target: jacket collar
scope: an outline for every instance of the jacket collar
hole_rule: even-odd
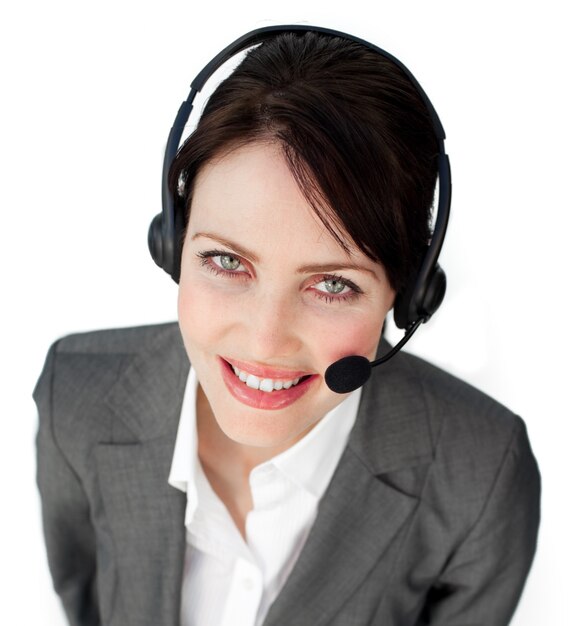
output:
[[[428,418],[428,409],[420,377],[414,370],[411,359],[400,353],[396,355],[388,362],[375,369],[371,378],[364,387],[356,425],[351,434],[349,446],[375,476],[430,462],[432,457],[432,439]]]

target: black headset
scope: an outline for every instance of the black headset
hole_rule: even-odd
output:
[[[236,54],[250,47],[283,33],[299,33],[312,32],[341,38],[361,44],[378,53],[396,65],[410,81],[418,92],[430,115],[438,143],[438,195],[435,225],[429,245],[416,275],[405,290],[397,295],[394,307],[394,320],[397,327],[406,330],[406,335],[393,352],[399,350],[420,324],[427,321],[440,306],[446,290],[446,276],[437,262],[446,233],[451,203],[451,179],[449,161],[444,149],[445,132],[438,116],[428,97],[412,74],[400,61],[384,50],[364,40],[342,32],[320,27],[304,25],[278,25],[253,30],[242,36],[226,47],[205,66],[192,82],[189,95],[180,107],[170,132],[164,156],[162,176],[162,213],[155,216],[149,228],[148,241],[150,253],[156,264],[167,272],[175,281],[179,283],[182,242],[185,224],[185,200],[174,198],[168,187],[168,175],[171,164],[176,155],[184,129],[192,111],[194,98],[217,69]]]

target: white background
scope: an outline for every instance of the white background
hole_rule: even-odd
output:
[[[573,499],[574,410],[571,401],[574,350],[572,253],[574,156],[573,37],[569,2],[455,1],[355,1],[344,4],[293,0],[284,3],[250,0],[229,4],[175,0],[78,2],[21,0],[0,14],[1,91],[0,142],[2,239],[0,264],[2,275],[0,471],[0,623],[63,625],[60,606],[51,589],[41,534],[39,504],[34,480],[36,415],[30,395],[50,343],[60,335],[79,330],[174,320],[176,287],[149,259],[146,242],[148,222],[160,209],[160,168],[168,129],[194,75],[221,48],[247,30],[271,24],[297,22],[327,26],[356,34],[392,52],[412,70],[434,103],[446,129],[454,183],[452,219],[441,262],[448,274],[449,294],[439,314],[413,339],[410,348],[486,391],[525,417],[543,477],[543,517],[538,554],[513,626],[572,623],[573,563],[575,557]]]

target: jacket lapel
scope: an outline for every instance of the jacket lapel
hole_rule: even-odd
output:
[[[377,564],[381,593],[385,594],[385,585],[393,572],[393,566],[402,542],[397,540],[402,530],[417,508],[421,473],[416,468],[428,465],[433,457],[426,410],[421,394],[415,393],[413,385],[419,385],[400,358],[396,357],[384,370],[376,371],[364,389],[358,416],[347,447],[330,484],[319,506],[317,518],[302,552],[286,584],[271,608],[265,621],[265,626],[278,626],[287,624],[314,625],[332,624],[341,607],[360,586]]]
[[[116,427],[114,441],[101,443],[95,450],[105,518],[110,532],[114,552],[117,598],[110,617],[103,616],[105,623],[176,626],[179,622],[181,585],[185,546],[184,516],[186,495],[167,484],[189,364],[181,343],[178,330],[176,325],[160,335],[150,348],[126,359],[126,365],[116,384],[105,399],[121,427]]]

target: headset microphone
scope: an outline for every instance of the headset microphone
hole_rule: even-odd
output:
[[[426,319],[422,317],[412,324],[407,330],[403,338],[388,352],[382,357],[372,362],[363,356],[355,355],[344,357],[330,365],[325,372],[324,377],[326,384],[332,391],[342,394],[349,393],[360,387],[367,382],[371,375],[372,368],[377,366],[391,359],[407,342],[418,328]]]

